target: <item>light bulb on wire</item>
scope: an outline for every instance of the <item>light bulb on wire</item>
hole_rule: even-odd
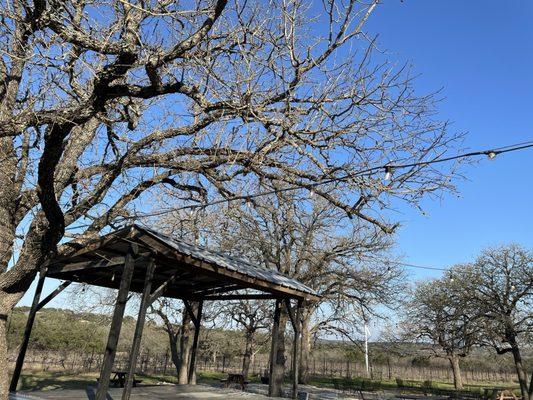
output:
[[[384,180],[388,182],[389,181],[391,180],[392,176],[392,167],[390,166],[386,166],[384,167],[385,173]]]
[[[496,158],[497,154],[495,151],[489,151],[488,153],[487,151],[487,156],[489,160],[494,160]]]

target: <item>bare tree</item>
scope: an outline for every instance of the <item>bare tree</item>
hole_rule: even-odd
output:
[[[429,348],[435,356],[447,358],[453,371],[454,385],[456,389],[462,389],[463,385],[459,359],[469,354],[473,346],[479,343],[480,337],[475,315],[471,313],[467,301],[462,294],[464,282],[469,274],[470,265],[453,267],[443,278],[417,284],[412,300],[406,304],[405,317],[402,324],[404,330],[403,335],[404,339],[417,341],[430,344]]]
[[[3,0],[0,9],[0,39],[4,44],[0,61],[0,354],[6,354],[5,317],[23,295],[43,263],[58,254],[68,254],[96,237],[101,231],[149,213],[151,194],[180,196],[190,204],[201,205],[212,199],[245,196],[256,189],[259,182],[283,183],[310,190],[312,184],[330,181],[330,185],[314,188],[314,192],[349,215],[368,222],[389,233],[395,229],[379,212],[393,197],[416,203],[425,194],[451,188],[450,171],[423,164],[396,171],[392,180],[384,183],[373,168],[389,162],[419,162],[437,159],[454,146],[456,136],[446,133],[446,124],[434,120],[434,96],[415,96],[409,70],[375,62],[371,56],[374,46],[362,29],[378,2],[330,1],[312,6],[301,0],[282,0],[270,3],[215,0],[178,3],[169,1]],[[0,398],[7,398],[7,367],[5,356],[0,359]]]
[[[269,328],[271,325],[271,307],[266,301],[240,300],[239,301],[231,302],[220,307],[222,315],[236,323],[242,330],[244,334],[245,340],[243,355],[242,369],[242,373],[245,377],[248,376],[251,363],[253,362],[253,358],[259,347],[258,345],[265,344],[258,341],[258,333],[262,330]],[[264,338],[270,338],[267,334]]]
[[[533,329],[533,252],[515,244],[486,249],[477,259],[473,265],[472,273],[466,281],[464,296],[471,302],[471,308],[477,312],[479,325],[482,333],[482,344],[493,347],[499,354],[512,353],[523,399],[531,399],[533,395],[533,374],[529,383],[527,373],[523,364],[521,349],[531,336]]]
[[[337,334],[350,338],[354,343],[359,343],[354,334],[362,319],[362,311],[375,314],[375,306],[392,304],[402,275],[394,265],[387,265],[386,252],[391,244],[390,240],[379,231],[366,224],[343,220],[345,216],[323,199],[314,198],[303,201],[296,196],[285,194],[261,199],[248,207],[226,209],[223,231],[228,233],[220,235],[219,247],[230,252],[237,251],[260,265],[280,271],[306,284],[317,291],[322,297],[322,301],[312,304],[306,304],[302,313],[302,338],[300,372],[300,380],[305,383],[309,379],[308,360],[311,349],[312,337],[322,333]],[[279,340],[280,345],[284,346],[286,316],[283,311]],[[283,350],[277,359],[284,360]]]
[[[183,384],[187,384],[188,378],[188,370],[190,351],[192,344],[192,340],[191,335],[193,331],[190,318],[183,307],[176,308],[176,302],[166,298],[162,298],[157,300],[151,305],[149,310],[150,314],[155,315],[161,319],[163,323],[163,327],[169,339],[169,344],[171,359],[175,367],[178,383]]]

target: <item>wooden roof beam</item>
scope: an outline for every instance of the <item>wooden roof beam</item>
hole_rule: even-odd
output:
[[[210,300],[251,300],[255,299],[259,300],[274,299],[279,299],[284,297],[282,296],[271,294],[231,294],[229,295],[215,295],[203,297],[203,300],[209,301]]]

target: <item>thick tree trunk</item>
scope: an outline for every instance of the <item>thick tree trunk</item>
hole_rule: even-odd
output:
[[[302,325],[300,353],[299,374],[299,382],[303,384],[309,383],[310,377],[309,362],[311,347],[311,339],[310,324],[311,312],[307,307],[302,310]]]
[[[528,386],[527,375],[523,366],[520,350],[515,338],[513,336],[509,341],[511,348],[516,370],[521,392],[522,398],[526,400],[530,400],[531,399]]]
[[[531,374],[528,395],[529,393],[529,400],[533,400],[533,370],[529,373]]]
[[[182,322],[182,334],[180,338],[180,354],[179,358],[178,379],[178,384],[188,384],[188,368],[189,364],[194,332],[194,327],[191,319],[189,315],[184,308]]]
[[[456,355],[452,355],[448,357],[452,369],[454,384],[455,389],[459,390],[464,388],[463,387],[462,376],[460,366],[459,359]]]
[[[2,317],[0,320],[0,399],[3,400],[8,398],[9,382],[9,378],[7,360],[7,333],[6,328],[7,322],[7,318]],[[2,315],[8,315],[6,314],[2,313]]]
[[[31,283],[31,279],[25,279],[23,282],[24,286],[21,286],[21,291],[15,291],[12,293],[7,293],[0,290],[0,400],[7,400],[9,389],[9,375],[10,365],[8,360],[7,343],[7,322],[8,316],[11,312]],[[1,274],[0,276],[0,282],[1,280]]]
[[[169,339],[169,343],[171,356],[171,360],[174,365],[176,372],[177,376],[179,374],[180,366],[180,359],[178,349],[178,335],[177,335],[172,332],[167,330],[167,332]]]
[[[277,348],[274,352],[272,373],[270,379],[272,378],[274,391],[271,395],[273,397],[282,397],[282,389],[284,377],[286,360],[285,351],[285,335],[288,318],[285,308],[282,306],[280,317],[280,323],[277,342]]]
[[[245,351],[243,357],[242,371],[242,375],[246,378],[248,376],[253,352],[254,337],[254,333],[252,332],[247,332],[245,336],[246,341],[245,346]]]
[[[16,227],[14,215],[16,211],[18,193],[15,182],[16,182],[17,162],[18,158],[15,152],[13,142],[13,138],[0,138],[0,233],[0,274],[7,270],[9,261],[13,253]]]

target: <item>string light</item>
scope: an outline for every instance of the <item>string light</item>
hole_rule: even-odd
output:
[[[417,264],[407,263],[399,261],[387,260],[377,259],[373,259],[373,261],[392,264],[397,265],[403,266],[411,268],[439,271],[446,271],[449,269],[437,267],[421,265]]]
[[[386,181],[390,181],[392,177],[392,167],[389,165],[388,165],[384,167],[385,173],[384,180]]]
[[[292,186],[244,195],[236,196],[229,198],[225,198],[202,204],[197,204],[187,205],[180,207],[148,213],[134,215],[117,218],[117,222],[129,220],[153,217],[175,212],[180,210],[204,208],[215,205],[241,200],[249,201],[253,198],[301,189],[305,187],[310,190],[314,187],[336,182],[340,182],[360,176],[385,169],[385,180],[392,178],[392,171],[398,169],[410,168],[420,166],[426,166],[434,164],[447,162],[459,159],[470,158],[483,155],[492,160],[499,154],[533,148],[533,141],[529,141],[486,150],[483,150],[459,154],[454,156],[439,158],[427,161],[402,164],[398,164],[390,163],[386,165],[372,167],[356,172],[333,178],[311,183],[304,185]],[[90,226],[90,224],[85,224],[66,228],[72,230]]]

